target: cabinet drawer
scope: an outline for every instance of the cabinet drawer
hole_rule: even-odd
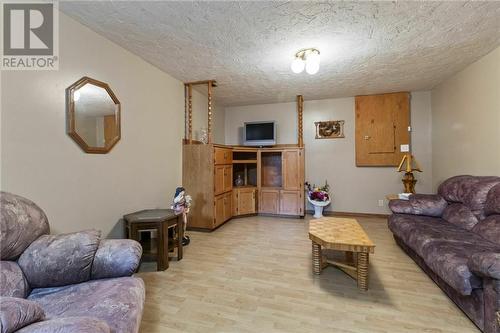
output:
[[[231,164],[232,162],[232,149],[214,147],[214,161],[216,165],[219,164]]]

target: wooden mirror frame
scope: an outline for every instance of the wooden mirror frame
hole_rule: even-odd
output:
[[[66,89],[67,119],[67,133],[86,153],[105,154],[111,150],[121,138],[121,104],[109,86],[109,85],[101,81],[96,80],[89,77],[83,77]],[[86,84],[91,84],[105,89],[117,107],[115,118],[117,126],[116,128],[117,132],[116,136],[104,147],[95,147],[89,146],[81,136],[76,132],[75,115],[74,92],[84,86]]]

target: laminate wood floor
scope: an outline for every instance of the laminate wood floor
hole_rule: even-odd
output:
[[[327,267],[319,277],[312,274],[311,261],[311,243],[308,237],[308,217],[304,220],[263,217],[248,217],[230,221],[212,233],[190,232],[191,244],[185,248],[184,259],[179,262],[171,261],[169,269],[163,272],[142,272],[138,274],[144,279],[146,286],[146,301],[140,333],[171,332],[345,332],[445,332],[449,333],[470,332],[480,332],[471,322],[395,243],[384,218],[357,218],[376,246],[375,254],[370,256],[370,283],[368,292],[358,291],[355,281],[342,272],[332,267]]]

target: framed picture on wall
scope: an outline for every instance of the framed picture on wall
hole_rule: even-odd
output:
[[[344,138],[344,120],[336,120],[334,121],[323,121],[315,122],[316,130],[316,134],[315,139],[325,139]]]

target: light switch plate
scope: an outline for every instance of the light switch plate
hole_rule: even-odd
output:
[[[409,144],[404,144],[400,145],[400,151],[403,152],[409,152]]]

